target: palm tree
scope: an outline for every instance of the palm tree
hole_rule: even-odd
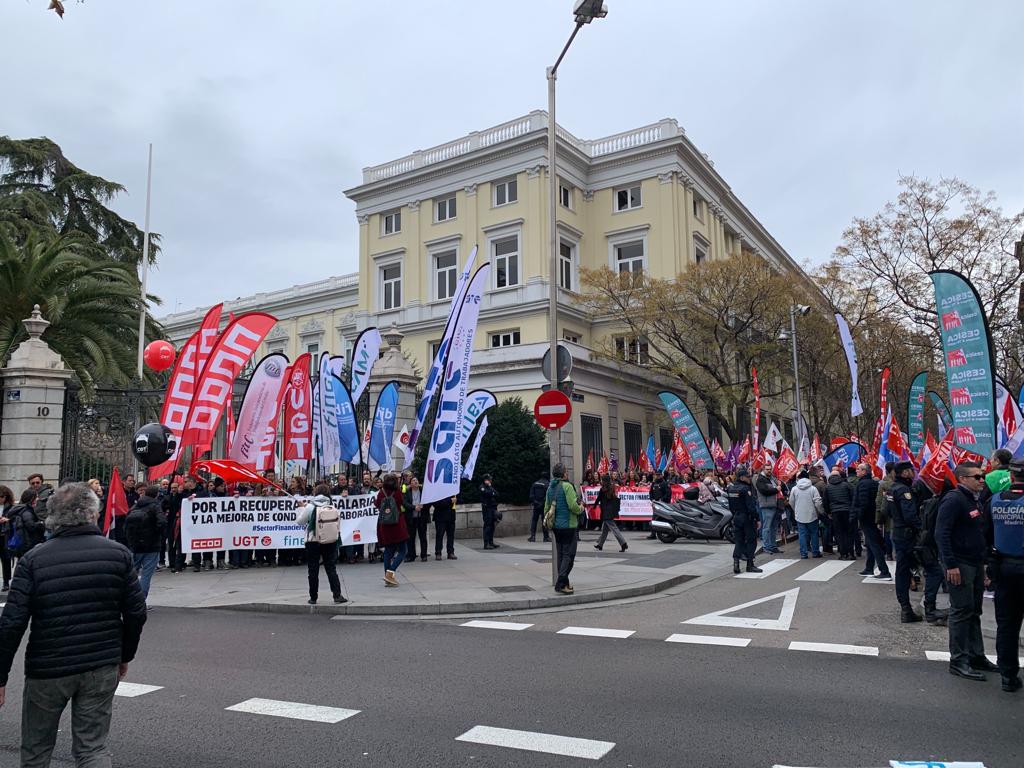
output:
[[[27,336],[21,321],[30,315],[34,304],[39,304],[45,318],[51,323],[42,337],[76,374],[84,387],[89,391],[99,382],[118,385],[130,384],[135,375],[140,305],[140,284],[134,267],[129,264],[93,258],[90,240],[79,234],[56,236],[32,232],[21,246],[0,229],[0,351],[0,365],[5,364],[14,348]],[[146,337],[160,337],[160,327],[149,318]]]

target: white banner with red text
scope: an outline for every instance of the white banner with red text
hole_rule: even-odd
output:
[[[653,513],[652,503],[649,498],[650,490],[650,485],[618,486],[617,493],[620,503],[620,511],[617,520],[651,520]],[[599,485],[581,487],[582,497],[581,501],[589,519],[594,520],[600,520],[600,511],[596,504],[597,496],[600,489]],[[671,484],[672,504],[684,499],[684,491],[691,487],[697,487],[698,483]]]
[[[236,549],[292,549],[305,547],[305,527],[297,524],[296,519],[301,508],[310,502],[312,497],[266,496],[247,497],[206,497],[183,500],[181,512],[181,530],[182,552],[188,554]],[[377,541],[378,510],[373,506],[374,494],[354,496],[332,496],[332,502],[339,512],[342,545],[372,544]]]

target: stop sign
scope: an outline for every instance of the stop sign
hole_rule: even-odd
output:
[[[534,408],[535,419],[541,427],[550,430],[558,429],[566,425],[572,416],[572,408],[570,398],[559,390],[549,390],[541,394],[536,401]]]

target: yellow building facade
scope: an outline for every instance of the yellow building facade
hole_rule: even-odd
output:
[[[517,395],[531,408],[546,381],[539,363],[548,347],[549,280],[547,114],[539,111],[364,170],[361,183],[344,191],[355,204],[359,228],[359,273],[229,302],[224,311],[267,310],[282,319],[264,344],[265,351],[347,353],[356,335],[366,327],[397,328],[405,335],[401,345],[422,373],[428,369],[445,324],[458,277],[475,245],[478,265],[489,260],[491,276],[481,309],[473,356],[471,387],[490,389],[500,400]],[[597,140],[583,140],[558,127],[558,141],[559,337],[573,355],[574,414],[561,439],[564,462],[579,471],[588,455],[615,454],[622,464],[641,451],[651,433],[662,446],[671,442],[671,428],[656,393],[673,384],[643,367],[643,342],[616,336],[615,323],[588,316],[579,301],[580,269],[607,266],[616,271],[643,271],[654,277],[671,278],[697,262],[750,251],[810,286],[809,278],[748,210],[674,120],[667,120]],[[172,341],[181,342],[199,325],[202,309],[163,319]],[[703,414],[694,396],[676,387],[712,438],[723,435]],[[616,349],[624,359],[608,359],[596,350]]]

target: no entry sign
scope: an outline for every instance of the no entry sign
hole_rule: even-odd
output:
[[[541,427],[550,430],[559,429],[567,424],[572,414],[572,408],[570,398],[562,392],[557,390],[549,390],[541,394],[536,401],[534,408],[535,419]]]

